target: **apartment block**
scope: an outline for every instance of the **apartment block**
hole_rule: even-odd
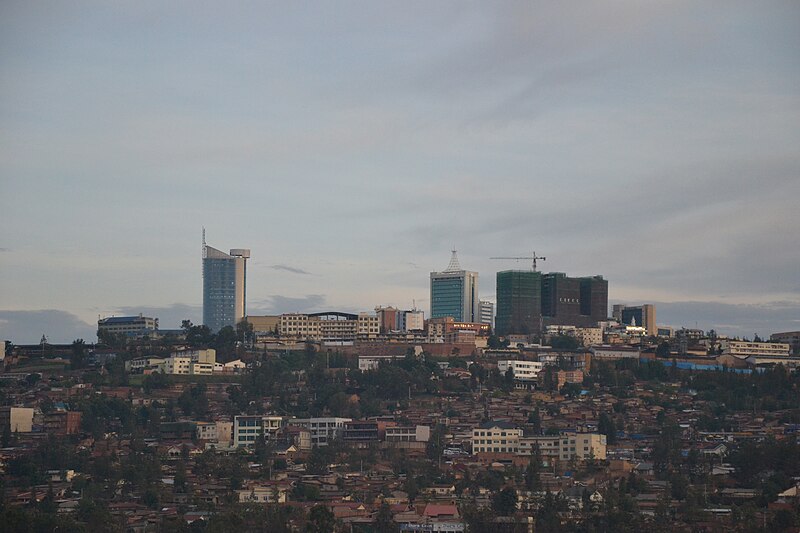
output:
[[[311,442],[312,446],[327,446],[329,441],[341,435],[346,423],[353,420],[349,418],[333,417],[315,417],[317,418],[299,419],[291,420],[292,424],[308,428],[311,434]]]
[[[0,408],[0,429],[9,428],[11,432],[27,433],[32,431],[34,409],[25,407],[12,407],[6,406]]]
[[[472,450],[473,454],[486,453],[506,453],[515,454],[519,453],[520,445],[520,440],[523,435],[523,431],[512,424],[500,421],[490,421],[482,424],[477,428],[473,429],[472,436]]]
[[[512,371],[514,380],[519,382],[534,383],[538,380],[538,375],[542,370],[544,366],[542,362],[536,361],[512,360],[501,360],[497,362],[498,371],[504,375],[509,369]]]
[[[243,415],[234,417],[233,430],[233,443],[235,447],[253,446],[258,438],[264,437],[267,440],[274,440],[275,436],[283,425],[283,417],[279,416],[261,415]]]

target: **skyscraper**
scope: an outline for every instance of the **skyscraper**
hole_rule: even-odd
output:
[[[542,275],[541,299],[542,303],[541,311],[546,324],[573,325],[580,327],[592,326],[597,322],[607,319],[608,287],[608,282],[601,276],[574,278],[569,277],[563,273],[555,272]]]
[[[478,273],[463,270],[458,261],[456,250],[453,250],[451,259],[447,269],[441,272],[430,272],[430,281],[431,318],[451,317],[460,322],[480,322],[480,309],[478,293]]]
[[[226,326],[233,326],[246,315],[246,262],[250,255],[250,249],[231,249],[229,255],[223,252],[207,245],[204,237],[203,242],[203,324],[207,326],[215,333]]]
[[[542,313],[542,301],[541,297],[542,283],[542,273],[535,271],[509,270],[496,273],[497,312],[496,317],[496,331],[498,335],[517,334],[529,334],[539,331]]]

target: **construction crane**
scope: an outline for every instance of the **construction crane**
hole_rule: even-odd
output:
[[[546,260],[546,257],[541,256],[537,256],[535,250],[530,257],[492,257],[489,259],[496,260],[532,260],[532,268],[534,272],[537,270],[537,260]]]

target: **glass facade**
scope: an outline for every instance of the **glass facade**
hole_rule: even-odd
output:
[[[497,296],[496,330],[499,335],[518,334],[529,334],[539,331],[541,314],[541,272],[513,270],[497,272],[496,292]]]
[[[470,321],[464,317],[464,279],[460,277],[450,277],[442,279],[431,279],[431,318],[452,317],[457,321]]]
[[[236,292],[236,263],[234,257],[214,257],[210,256],[203,259],[203,324],[209,327],[215,333],[225,326],[235,326],[236,318],[235,314]]]

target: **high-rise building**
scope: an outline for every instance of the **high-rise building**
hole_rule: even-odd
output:
[[[496,273],[497,312],[496,317],[496,331],[498,335],[519,334],[529,334],[539,331],[542,313],[542,274],[536,271],[509,270]]]
[[[563,273],[556,272],[542,275],[542,313],[547,324],[573,325],[580,327],[592,326],[598,322],[607,319],[608,282],[601,276],[596,276],[577,278],[568,277]]]
[[[615,313],[619,306],[619,321],[624,324],[642,327],[646,330],[648,335],[654,336],[658,334],[656,323],[656,315],[655,306],[651,304],[646,304],[639,306],[614,305]]]
[[[480,309],[478,293],[478,273],[463,270],[458,261],[456,250],[453,250],[451,259],[447,269],[441,272],[430,272],[430,286],[431,318],[453,317],[457,322],[480,322]]]
[[[487,324],[491,327],[495,326],[494,325],[494,312],[495,306],[493,302],[489,301],[481,300],[479,303],[480,308],[479,319],[479,323]]]
[[[233,326],[245,316],[246,310],[246,262],[250,255],[250,249],[231,249],[229,255],[206,244],[204,239],[203,246],[203,324],[209,327],[212,332],[217,332],[225,326]]]

